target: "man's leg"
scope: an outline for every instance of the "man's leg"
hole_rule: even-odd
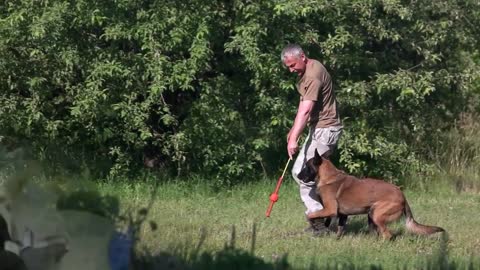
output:
[[[314,132],[315,131],[311,130],[298,155],[293,166],[292,171],[292,175],[295,180],[299,185],[300,196],[306,208],[305,215],[323,209],[320,199],[316,191],[316,185],[315,181],[305,182],[309,177],[305,175],[305,179],[300,179],[299,175],[301,171],[305,169],[306,162],[310,159],[314,157],[315,149],[315,144],[313,140]],[[328,232],[328,225],[325,224],[324,219],[320,219],[310,220],[307,219],[310,225],[305,231],[313,233],[315,236],[323,234]]]
[[[341,135],[344,127],[338,127],[320,128],[316,128],[312,139],[312,143],[315,147],[313,152],[314,155],[316,150],[321,157],[328,158],[332,154]],[[328,227],[331,221],[331,218],[324,219],[322,218],[315,218],[313,219],[309,219],[314,235],[317,236],[321,235],[328,231]],[[320,199],[316,192],[316,185],[309,190],[312,192]],[[306,159],[309,160],[309,158]]]
[[[323,158],[328,158],[332,154],[335,149],[338,142],[343,132],[343,126],[336,126],[332,127],[322,128],[317,128],[314,135],[313,140],[317,147],[317,151],[319,155],[325,157]]]
[[[298,175],[305,167],[306,161],[314,157],[315,146],[314,144],[313,135],[314,135],[312,131],[310,131],[308,136],[301,149],[298,154],[292,169],[292,175],[295,180],[299,185],[300,189],[300,196],[306,208],[305,214],[308,215],[309,213],[321,210],[323,207],[320,201],[319,196],[315,193],[316,186],[314,181],[306,183],[303,181],[307,179],[300,179]]]

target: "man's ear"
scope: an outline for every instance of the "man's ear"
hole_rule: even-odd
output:
[[[305,53],[302,53],[300,56],[300,57],[304,63],[306,60],[306,58]]]

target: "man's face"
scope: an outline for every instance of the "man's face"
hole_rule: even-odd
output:
[[[285,66],[290,70],[288,71],[296,73],[300,76],[305,72],[306,64],[305,57],[304,53],[299,56],[288,56],[290,55],[285,56],[284,62]]]

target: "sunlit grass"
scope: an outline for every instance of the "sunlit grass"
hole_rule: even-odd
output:
[[[155,200],[149,212],[149,219],[154,221],[158,226],[157,231],[151,231],[148,226],[142,226],[140,248],[154,254],[182,247],[195,247],[204,233],[205,238],[200,249],[205,252],[214,252],[220,250],[231,241],[233,227],[235,232],[235,246],[240,249],[252,250],[252,229],[256,227],[256,236],[254,254],[264,260],[272,262],[286,255],[290,264],[296,268],[309,268],[312,264],[319,266],[334,263],[354,263],[357,267],[376,265],[389,269],[405,266],[410,269],[414,269],[424,262],[426,257],[433,255],[440,242],[440,236],[428,237],[413,236],[404,232],[404,220],[389,226],[399,234],[395,241],[385,242],[376,236],[367,233],[366,216],[351,217],[346,235],[339,240],[333,235],[316,238],[302,232],[307,225],[296,185],[288,180],[280,190],[280,198],[274,207],[271,218],[264,217],[268,202],[268,197],[274,187],[274,181],[265,181],[218,192],[211,190],[198,179],[197,183],[171,182],[159,186]],[[431,192],[406,191],[415,219],[421,223],[441,226],[447,230],[449,238],[447,245],[451,258],[461,261],[479,255],[480,245],[480,218],[477,214],[480,210],[480,195],[457,192],[453,190],[437,193],[434,188]],[[104,184],[99,186],[102,192],[118,196],[124,209],[137,209],[148,205],[154,182],[147,182],[132,184]]]

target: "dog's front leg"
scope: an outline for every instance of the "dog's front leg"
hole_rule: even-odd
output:
[[[317,211],[311,213],[306,216],[310,219],[319,218],[335,217],[337,214],[337,210],[332,210],[332,208],[324,208],[324,209]]]
[[[338,213],[338,219],[337,234],[337,238],[339,238],[343,235],[344,231],[344,228],[347,221],[348,217],[349,216]]]
[[[326,186],[321,188],[320,192],[319,192],[322,199],[323,205],[324,208],[318,211],[313,212],[308,214],[307,217],[310,219],[316,218],[320,218],[333,217],[337,215],[338,204],[337,203],[335,190],[333,189],[329,186]]]

